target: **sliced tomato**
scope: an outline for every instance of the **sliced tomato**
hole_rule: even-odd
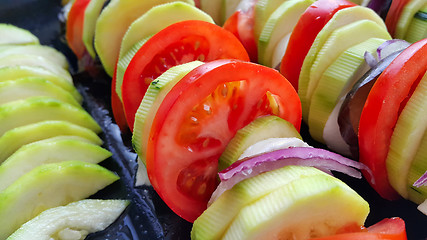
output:
[[[82,37],[83,35],[84,13],[86,8],[90,1],[91,0],[75,0],[69,12],[66,24],[66,39],[70,48],[74,52],[78,59],[81,59],[84,55],[86,49],[84,45]]]
[[[218,159],[228,143],[238,130],[260,116],[273,114],[290,121],[299,131],[301,122],[301,105],[297,94],[289,82],[276,70],[252,63],[236,60],[217,60],[202,65],[193,70],[177,83],[165,97],[158,109],[152,125],[147,146],[146,164],[149,178],[154,188],[167,205],[177,214],[188,221],[193,222],[207,207],[207,203],[217,184]]]
[[[336,12],[344,8],[355,6],[355,4],[346,0],[320,0],[315,2],[310,6],[307,9],[301,16],[294,28],[290,37],[287,49],[282,59],[280,67],[280,71],[291,83],[295,89],[298,89],[298,82],[301,69],[303,63],[306,55],[308,52],[317,35]]]
[[[390,200],[397,199],[399,196],[391,186],[388,180],[386,168],[386,160],[389,149],[390,140],[399,115],[402,110],[427,69],[427,38],[411,45],[395,58],[379,77],[370,92],[368,96],[362,112],[359,124],[359,161],[365,164],[372,170],[373,176],[371,176],[366,172],[363,173],[372,186],[382,197]]]
[[[244,8],[238,10],[231,16],[227,19],[223,26],[227,30],[234,34],[241,42],[245,48],[249,55],[251,62],[257,62],[257,46],[254,34],[254,28],[255,20],[254,22],[255,9],[255,5],[258,0],[247,0]]]
[[[249,61],[248,54],[238,39],[232,34],[221,27],[211,23],[194,20],[189,20],[173,24],[157,33],[146,42],[138,51],[131,61],[124,75],[122,87],[122,98],[127,121],[131,131],[133,127],[135,114],[146,91],[150,83],[168,69],[173,66],[196,60],[205,61],[207,62],[218,59],[239,59]]]
[[[366,228],[362,228],[361,231],[357,232],[344,233],[326,237],[318,238],[313,238],[316,240],[406,240],[407,238],[406,232],[405,223],[401,218],[388,218],[381,221],[370,227]]]
[[[385,21],[387,28],[391,36],[395,36],[395,32],[397,24],[404,7],[410,0],[393,0],[388,11]]]

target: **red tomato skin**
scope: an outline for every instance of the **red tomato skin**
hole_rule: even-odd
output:
[[[209,197],[203,200],[190,198],[178,191],[179,187],[171,187],[171,183],[177,183],[179,173],[192,162],[184,166],[179,166],[180,161],[162,155],[163,151],[161,141],[161,137],[170,134],[174,134],[165,130],[170,124],[166,120],[178,121],[173,113],[179,112],[175,108],[183,104],[188,109],[192,109],[195,103],[185,103],[186,100],[196,95],[196,99],[204,99],[206,93],[211,92],[219,85],[227,82],[245,79],[256,76],[259,82],[253,83],[269,89],[276,94],[280,93],[282,98],[280,117],[284,118],[292,123],[299,131],[301,122],[301,106],[297,93],[281,74],[272,69],[252,63],[235,60],[217,60],[206,64],[195,69],[178,82],[166,96],[156,114],[151,130],[147,146],[148,151],[146,156],[147,170],[150,181],[159,195],[174,212],[189,222],[193,222],[206,208]],[[210,165],[209,169],[214,169],[210,174],[210,178],[216,179],[218,159],[228,143],[237,130],[251,122],[257,116],[248,117],[257,101],[254,93],[252,93],[251,98],[244,100],[252,103],[246,108],[241,106],[237,113],[228,116],[229,126],[227,136],[219,147],[214,148],[206,159]],[[164,166],[172,164],[173,172],[166,170]],[[195,162],[201,153],[194,153]],[[262,80],[271,78],[268,84]],[[259,91],[265,91],[261,88],[255,88]],[[230,71],[235,75],[229,75]],[[205,196],[211,196],[211,192]],[[231,80],[229,76],[234,76]],[[167,115],[172,112],[172,116]]]
[[[405,223],[401,218],[387,218],[367,228],[361,228],[360,232],[355,232],[343,233],[332,236],[325,237],[319,238],[314,238],[311,240],[407,240],[407,237]]]
[[[116,91],[116,77],[117,65],[116,63],[111,83],[111,104],[113,116],[115,121],[119,128],[122,133],[128,132],[129,130],[126,119],[125,114],[123,109],[123,105]]]
[[[394,37],[395,35],[396,26],[399,20],[401,14],[405,5],[410,1],[408,0],[393,0],[391,4],[385,20],[385,23],[390,34],[390,35]]]
[[[298,84],[301,68],[304,61],[305,57],[309,50],[317,35],[336,12],[344,8],[355,6],[355,4],[346,0],[320,0],[315,2],[310,6],[306,10],[301,16],[294,28],[291,34],[285,55],[283,56],[280,67],[280,71],[290,82],[297,91],[298,89]]]
[[[391,186],[388,180],[386,168],[386,160],[389,149],[390,140],[400,112],[406,100],[412,93],[415,88],[414,84],[417,84],[421,76],[425,73],[427,66],[427,38],[411,45],[405,50],[385,69],[376,82],[370,92],[363,108],[359,124],[359,161],[365,164],[371,169],[373,176],[370,176],[367,172],[363,172],[365,176],[373,188],[384,198],[390,200],[394,200],[399,198],[398,194]]]
[[[91,0],[75,0],[70,10],[66,24],[66,39],[69,46],[79,60],[84,56],[86,49],[84,45],[82,37],[83,35],[84,13],[86,8],[90,1]]]
[[[152,37],[140,48],[131,61],[125,72],[122,87],[122,97],[126,118],[129,126],[132,132],[133,128],[135,114],[144,95],[150,83],[143,80],[147,77],[154,79],[173,66],[196,60],[201,60],[206,62],[218,59],[240,59],[245,61],[249,61],[249,57],[243,46],[233,34],[214,24],[206,22],[194,20],[189,20],[173,24],[157,33]],[[197,56],[183,59],[176,62],[169,62],[163,65],[159,72],[152,65],[153,59],[159,58],[160,54],[169,54],[172,52],[167,52],[167,47],[173,44],[177,44],[181,46],[187,45],[190,38],[204,39],[207,46],[204,50],[200,48],[196,51],[203,51],[204,55],[204,59],[198,59]],[[144,70],[151,74],[149,76],[143,75]],[[154,69],[147,69],[150,67]]]
[[[255,6],[256,0],[251,2],[251,6],[246,10],[242,9],[235,12],[227,19],[223,26],[223,28],[229,31],[235,35],[240,41],[243,45],[248,53],[251,61],[256,63],[258,59],[258,52],[257,45],[254,34],[254,28],[255,20],[254,22]]]

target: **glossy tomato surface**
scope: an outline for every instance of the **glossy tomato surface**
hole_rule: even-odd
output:
[[[122,87],[122,95],[125,113],[128,125],[132,131],[133,127],[135,114],[146,91],[151,81],[159,76],[171,67],[181,64],[196,60],[209,62],[218,59],[239,59],[249,61],[248,54],[240,42],[234,35],[220,27],[211,23],[195,20],[189,20],[173,24],[160,31],[148,40],[138,51],[132,59],[124,75]]]
[[[296,92],[287,80],[275,70],[257,64],[234,60],[217,60],[202,65],[189,73],[177,83],[165,97],[159,107],[153,122],[147,146],[147,169],[149,178],[154,188],[170,208],[186,220],[192,222],[206,209],[208,201],[217,184],[218,159],[231,139],[238,130],[251,122],[257,117],[265,115],[276,115],[291,122],[299,131],[301,120],[301,105]]]
[[[190,239],[191,224],[181,218],[171,211],[151,186],[135,187],[136,154],[131,151],[130,135],[121,135],[111,113],[110,84],[111,79],[104,75],[91,76],[84,74],[74,74],[74,80],[79,90],[84,95],[84,105],[100,124],[103,129],[104,133],[100,135],[104,140],[104,144],[114,155],[102,164],[117,173],[121,179],[116,183],[100,192],[91,198],[116,198],[127,199],[131,201],[129,208],[120,218],[104,231],[90,235],[85,239],[92,240],[135,240],[140,239],[161,240],[165,239],[176,240],[186,240]],[[61,10],[61,1],[43,0],[14,0],[12,1],[0,1],[0,22],[9,23],[28,29],[39,37],[41,43],[55,47],[67,55],[72,66],[76,67],[75,57],[64,42],[64,28],[58,17]],[[358,180],[338,174],[336,176],[348,184],[369,202],[371,211],[365,225],[370,226],[386,218],[398,216],[405,220],[408,239],[423,240],[427,239],[427,217],[418,211],[415,204],[403,199],[396,201],[388,201],[381,198],[369,185],[365,180]],[[308,135],[306,126],[302,126],[301,129],[304,139],[314,146],[320,147],[324,146],[312,141]]]

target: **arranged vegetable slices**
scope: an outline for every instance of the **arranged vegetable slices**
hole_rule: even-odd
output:
[[[362,164],[346,162],[345,167],[324,159],[316,166],[328,173],[340,169],[352,176],[361,175],[353,167],[360,169],[377,192],[386,199],[398,198],[389,182],[404,196],[420,204],[425,197],[422,187],[412,185],[423,173],[423,153],[420,149],[424,142],[422,114],[406,116],[412,110],[404,108],[425,73],[426,64],[422,59],[424,39],[412,45],[401,53],[409,44],[390,39],[397,36],[394,32],[388,33],[387,28],[396,28],[399,38],[409,36],[415,40],[424,34],[424,4],[422,0],[394,1],[387,17],[398,16],[394,27],[372,10],[344,0],[320,0],[315,2],[294,0],[200,1],[196,5],[213,17],[184,22],[185,18],[154,24],[154,19],[171,10],[170,6],[187,5],[193,12],[194,6],[183,3],[155,4],[150,1],[138,10],[131,10],[131,4],[118,0],[110,2],[98,21],[98,28],[106,33],[106,22],[111,22],[112,17],[105,17],[121,8],[140,16],[132,16],[132,21],[119,21],[120,33],[114,36],[113,47],[107,50],[108,43],[94,42],[105,46],[98,54],[106,70],[111,76],[114,62],[116,67],[112,87],[113,111],[122,129],[126,121],[133,133],[133,147],[146,167],[151,184],[166,204],[177,214],[191,223],[213,202],[220,201],[222,194],[211,196],[218,183],[215,175],[237,160],[250,144],[264,140],[244,154],[263,148],[259,157],[273,158],[268,151],[277,147],[275,141],[264,139],[276,136],[274,129],[282,129],[282,134],[299,137],[301,114],[308,126],[311,137],[339,153],[361,159]],[[323,176],[310,179],[294,179],[280,190],[264,193],[251,200],[239,200],[233,186],[221,191],[232,199],[223,200],[215,210],[228,217],[222,223],[214,223],[219,216],[208,216],[203,224],[208,230],[201,230],[196,223],[193,229],[195,239],[215,238],[246,239],[277,235],[307,238],[334,235],[351,223],[361,227],[367,215],[353,215],[333,226],[326,224],[328,215],[311,218],[314,229],[311,236],[308,230],[296,225],[298,221],[289,217],[297,215],[306,223],[310,222],[298,207],[300,193],[299,189],[309,185],[311,180],[320,184],[319,192],[300,190],[309,196],[307,201],[325,202],[325,209],[341,206],[340,196],[347,202],[363,205],[358,196],[347,191],[348,187]],[[252,129],[256,136],[246,137],[244,127],[266,116],[280,120],[287,119],[294,128],[271,121],[266,126]],[[359,80],[370,68],[384,71],[375,82],[363,85]],[[382,78],[399,79],[407,83],[396,96],[391,89],[399,84],[390,80],[384,85]],[[302,141],[297,138],[277,144],[289,145],[297,152]],[[347,122],[341,121],[343,109],[357,110]],[[354,235],[376,238],[382,235],[369,230]],[[402,239],[406,233],[399,223],[399,231],[389,233]],[[136,30],[152,18],[153,25],[141,31]],[[349,96],[357,101],[351,108],[345,100]],[[401,79],[401,72],[412,71],[406,81]],[[411,108],[422,111],[423,104],[410,104]],[[292,213],[281,205],[289,199]],[[223,25],[231,34],[214,25],[212,20]],[[352,132],[351,138],[342,132],[343,126]],[[248,52],[251,59],[267,66],[248,63]],[[410,122],[394,126],[401,111],[401,122]],[[276,72],[271,67],[277,67],[290,83]],[[397,59],[388,65],[391,60],[384,61],[390,54]],[[396,169],[404,169],[404,177],[397,179],[400,175]],[[383,113],[373,106],[382,105],[386,109]],[[291,159],[288,164],[301,164],[299,160]],[[390,145],[390,138],[400,139],[403,135],[404,141],[396,140]],[[278,208],[268,209],[264,201]],[[417,60],[412,60],[408,51],[412,51]],[[333,195],[334,199],[328,204],[325,200]],[[339,217],[334,212],[330,215],[334,220]],[[388,178],[387,171],[391,171],[393,180]],[[316,208],[308,202],[305,208]],[[328,193],[329,189],[340,194],[336,195]],[[119,55],[114,53],[121,44]],[[406,55],[408,61],[398,60]],[[301,100],[295,98],[296,89]],[[356,88],[358,97],[352,97]],[[244,155],[240,161],[251,158]],[[286,192],[282,197],[272,196]],[[382,226],[399,222],[392,221]],[[393,153],[404,156],[393,157]],[[418,61],[412,68],[412,61]]]
[[[219,60],[199,66],[181,79],[164,98],[156,113],[148,140],[146,156],[148,175],[153,186],[166,203],[178,214],[191,222],[206,208],[206,204],[216,185],[215,175],[218,164],[218,159],[225,147],[236,131],[250,122],[258,116],[269,114],[277,115],[290,121],[299,130],[301,115],[299,101],[295,91],[279,73],[269,68],[245,62],[228,60]],[[161,171],[155,170],[164,165],[163,161],[173,157],[175,165]],[[176,182],[178,188],[170,188],[170,181]],[[234,72],[233,79],[229,78],[227,73]],[[266,77],[270,81],[263,81]],[[190,179],[200,179],[195,181]]]
[[[39,41],[30,41],[30,35],[21,34],[16,30],[17,37],[0,45],[0,80],[0,120],[1,124],[0,135],[0,176],[1,180],[0,193],[0,214],[1,218],[0,239],[6,239],[26,222],[37,216],[42,211],[57,207],[89,197],[119,179],[115,173],[97,164],[111,156],[109,151],[101,147],[102,141],[98,135],[102,130],[100,126],[81,105],[82,97],[73,84],[72,78],[68,70],[68,62],[63,54],[50,47],[38,45]],[[92,203],[82,204],[97,211],[117,211],[113,214],[98,215],[98,223],[94,222],[92,226],[83,227],[81,232],[71,230],[72,216],[61,215],[61,211],[47,214],[52,218],[64,218],[56,230],[69,229],[59,233],[61,238],[75,238],[76,234],[86,235],[90,232],[103,230],[123,212],[126,203],[120,207],[113,204],[108,206],[94,199]],[[35,230],[44,224],[38,220],[33,220],[37,223],[29,223],[29,227],[24,227],[10,239],[24,239]],[[45,233],[48,237],[55,237],[56,232]],[[16,45],[24,42],[31,45]]]
[[[234,59],[249,60],[247,53],[241,44],[232,34],[217,26],[208,22],[193,20],[189,20],[176,23],[169,26],[159,32],[149,39],[142,46],[131,60],[123,78],[122,93],[124,108],[129,127],[133,130],[134,116],[149,84],[158,76],[169,68],[176,65],[196,60],[205,61],[210,61],[218,59]]]

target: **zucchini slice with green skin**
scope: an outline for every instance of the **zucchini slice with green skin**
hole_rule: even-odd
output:
[[[176,83],[189,72],[204,63],[197,61],[187,63],[179,65],[171,68],[154,80],[150,85],[135,115],[135,120],[134,129],[132,137],[132,144],[135,151],[139,155],[138,162],[139,166],[137,172],[137,179],[144,179],[143,175],[146,175],[146,168],[140,164],[146,164],[146,157],[145,157],[148,139],[153,121],[159,107],[163,99]],[[137,185],[142,184],[142,181],[138,181]]]
[[[425,5],[424,5],[422,9],[415,14],[411,21],[409,25],[405,36],[404,39],[409,42],[413,43],[418,41],[427,37],[427,4]]]
[[[11,24],[0,23],[0,45],[9,44],[21,45],[32,44],[40,44],[39,39],[33,34],[29,31],[25,29],[20,28]]]
[[[134,21],[131,24],[122,39],[119,54],[119,59],[130,50],[131,47],[141,40],[153,35],[168,26],[179,21],[190,20],[199,20],[214,23],[213,19],[206,13],[192,5],[184,2],[177,1],[175,2],[165,3],[153,7]]]
[[[19,79],[4,81],[0,81],[0,105],[10,102],[27,98],[39,96],[49,97],[72,105],[77,107],[81,107],[81,106],[72,95],[68,92],[49,81],[42,78],[31,77]]]
[[[266,172],[255,177],[247,179],[238,183],[231,189],[225,192],[204,211],[202,215],[197,218],[193,225],[191,233],[191,239],[195,240],[210,239],[221,239],[235,218],[243,207],[257,201],[266,195],[278,189],[283,187],[292,182],[304,178],[308,178],[314,176],[320,176],[325,174],[317,169],[310,167],[292,166],[288,166],[271,171]]]
[[[102,139],[94,132],[84,127],[65,121],[47,120],[14,128],[8,131],[0,137],[0,163],[2,162],[22,146],[33,142],[58,136],[74,136],[79,137],[93,144],[100,145],[103,143]]]
[[[82,34],[82,39],[85,46],[90,56],[94,59],[96,58],[96,52],[94,48],[94,38],[96,22],[107,0],[91,0],[87,6],[84,13],[84,20]]]
[[[35,168],[43,164],[76,160],[97,164],[111,156],[111,153],[107,150],[97,145],[74,139],[65,138],[63,137],[55,137],[35,142],[25,145],[20,148],[8,158],[0,165],[0,191],[4,190],[21,176]]]
[[[306,101],[305,108],[307,122],[309,120],[309,113],[311,106],[312,97],[318,86],[319,81],[326,70],[345,50],[370,38],[374,38],[391,39],[391,37],[386,30],[376,23],[370,20],[359,20],[339,28],[333,31],[325,42],[320,48],[313,63],[310,68],[308,78],[307,93],[305,97]],[[319,133],[320,137],[322,136],[321,130]],[[321,139],[316,138],[317,142]]]
[[[241,208],[238,215],[236,216],[224,235],[223,239],[307,239],[332,235],[336,233],[338,229],[351,224],[363,225],[369,212],[369,204],[353,190],[341,181],[327,174],[310,176],[295,180],[284,186]]]
[[[427,76],[427,72],[421,80],[399,116],[391,138],[389,150],[386,161],[388,179],[393,188],[404,198],[409,198],[407,185],[409,171],[413,170],[414,158],[422,144],[423,136],[427,129]],[[423,174],[427,168],[417,170],[418,172],[423,171]],[[412,184],[418,179],[411,178]],[[426,156],[424,156],[424,162],[427,162]],[[422,202],[416,201],[419,205]],[[423,199],[427,198],[426,194]]]
[[[309,101],[310,101],[312,93],[316,86],[311,81],[310,77],[312,65],[313,65],[319,52],[333,31],[354,22],[362,20],[370,20],[378,24],[386,33],[387,30],[383,20],[373,11],[365,7],[357,6],[345,8],[338,11],[334,15],[317,35],[304,60],[301,70],[298,87],[298,93],[301,99],[303,117],[304,121],[308,120]]]
[[[152,8],[132,23],[123,38],[120,49],[119,58],[117,66],[116,79],[116,91],[120,99],[122,100],[121,86],[122,86],[124,73],[133,57],[142,45],[153,35],[170,25],[183,20],[197,20],[215,23],[209,15],[192,5],[182,2],[178,2],[165,3]],[[162,21],[158,21],[158,19],[162,19]],[[163,16],[169,16],[166,18]]]
[[[423,8],[426,4],[425,0],[410,0],[403,8],[403,9],[399,17],[399,19],[396,25],[395,33],[394,37],[400,39],[404,39],[405,36],[409,27],[411,21],[416,13]]]
[[[36,55],[24,54],[11,54],[13,55],[8,55],[4,57],[0,58],[0,68],[4,67],[25,66],[36,67],[40,67],[57,75],[64,79],[65,79],[71,83],[74,83],[71,74],[66,70],[61,67],[54,62],[52,62],[44,57]]]
[[[352,46],[346,50],[334,61],[329,65],[320,78],[317,87],[314,91],[310,105],[308,117],[308,123],[311,136],[318,141],[326,143],[326,140],[323,136],[325,126],[331,114],[340,98],[346,95],[353,85],[369,68],[366,63],[364,57],[365,51],[375,55],[378,47],[387,40],[378,38],[370,38],[360,43]],[[337,151],[337,146],[331,145],[335,147],[333,150]]]
[[[3,81],[13,80],[23,78],[32,77],[36,77],[45,79],[51,82],[60,87],[68,92],[81,104],[83,100],[83,98],[72,83],[65,79],[41,67],[21,66],[14,66],[10,67],[4,67],[0,68],[0,82]]]
[[[7,240],[22,240],[31,239],[46,240],[55,239],[56,236],[62,239],[84,239],[88,234],[104,230],[117,219],[129,204],[129,201],[125,200],[111,200],[85,199],[62,206],[49,209],[43,212],[31,220],[27,222],[11,235]]]
[[[1,105],[0,108],[0,137],[9,130],[18,127],[37,122],[49,120],[64,120],[87,128],[97,133],[101,133],[101,128],[98,124],[85,110],[57,100],[45,97],[34,97],[23,100],[20,100]]]
[[[291,33],[300,16],[315,0],[294,0],[283,2],[270,16],[263,27],[258,40],[258,63],[271,67],[276,67],[280,62],[286,50],[286,46],[277,47],[280,41],[287,35]],[[277,60],[273,59],[274,54],[278,55]],[[276,52],[281,51],[281,54]]]
[[[58,65],[67,70],[69,69],[68,59],[60,52],[54,48],[49,46],[43,45],[18,45],[20,46],[12,45],[7,45],[1,46],[0,44],[0,58],[10,55],[17,54],[28,54],[30,55],[41,56],[52,62],[57,65]]]
[[[218,167],[220,171],[228,167],[232,164],[237,161],[243,152],[249,147],[257,142],[271,138],[289,138],[294,137],[302,139],[299,133],[292,124],[285,120],[276,116],[266,116],[264,117],[260,117],[256,119],[252,122],[243,128],[237,131],[235,135],[228,144],[218,161]]]
[[[71,202],[84,199],[94,194],[119,179],[119,177],[105,168],[98,165],[79,161],[69,161],[59,163],[45,164],[34,169],[20,178],[6,189],[0,193],[0,238],[5,239],[15,231],[23,224],[36,216],[43,211],[50,208],[67,204]]]
[[[423,203],[427,198],[427,186],[417,187],[413,186],[414,182],[418,180],[425,172],[427,168],[427,163],[426,159],[427,153],[427,130],[424,134],[420,144],[416,153],[412,161],[412,165],[410,167],[406,184],[407,184],[408,199],[418,204]]]
[[[135,121],[132,142],[134,149],[145,165],[145,155],[147,146],[146,146],[153,121],[159,107],[162,101],[167,94],[178,81],[193,69],[203,64],[202,62],[196,61],[176,66],[169,69],[153,81],[148,88],[146,93],[135,116]]]
[[[121,42],[125,34],[132,22],[142,15],[154,6],[164,3],[170,2],[173,0],[146,0],[142,1],[128,0],[111,0],[108,4],[102,11],[97,20],[95,30],[95,36],[94,43],[96,51],[103,66],[106,72],[109,76],[113,76],[114,67],[119,56]],[[181,0],[188,3],[194,5],[194,0]]]

